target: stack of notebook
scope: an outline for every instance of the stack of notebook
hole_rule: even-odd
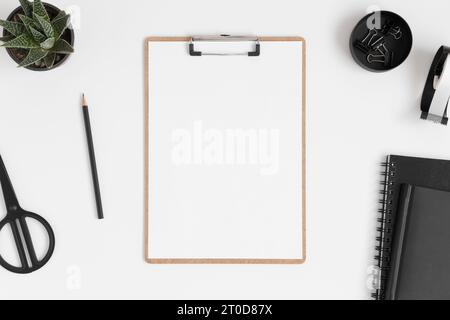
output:
[[[377,249],[378,253],[377,257],[380,274],[379,288],[375,292],[374,297],[379,300],[428,299],[450,299],[450,161],[414,158],[398,156],[389,156],[384,164],[381,216]]]

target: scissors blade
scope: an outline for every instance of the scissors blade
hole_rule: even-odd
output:
[[[5,166],[2,158],[0,154],[0,181],[7,209],[7,211],[14,210],[20,207],[13,187]]]

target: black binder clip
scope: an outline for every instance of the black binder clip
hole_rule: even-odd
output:
[[[445,46],[441,46],[434,58],[428,76],[422,96],[421,107],[421,119],[428,120],[445,125],[449,124],[448,123],[447,110],[448,106],[448,102],[450,95],[449,91],[446,101],[439,106],[437,106],[440,110],[434,108],[431,110],[436,91],[439,85],[439,81],[443,75],[444,70],[447,63],[450,59],[447,59],[450,52],[450,48]]]
[[[384,45],[384,37],[378,30],[374,28],[375,29],[370,29],[363,39],[361,40],[356,40],[354,43],[354,47],[359,50],[365,54],[369,54],[372,50],[376,50],[381,46],[379,45]]]
[[[400,26],[395,26],[394,22],[391,20],[387,20],[386,22],[381,29],[381,33],[385,36],[392,36],[395,40],[399,40],[402,36],[403,35],[401,30]]]

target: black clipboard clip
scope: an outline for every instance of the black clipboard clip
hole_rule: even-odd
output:
[[[190,56],[230,56],[243,55],[251,57],[255,57],[260,56],[260,42],[258,37],[252,36],[235,36],[224,34],[217,36],[192,36],[189,45],[189,52]],[[255,43],[255,47],[254,51],[237,53],[220,53],[204,52],[195,50],[195,42],[203,42],[249,42],[253,41]]]
[[[421,103],[421,119],[428,120],[446,125],[448,124],[448,120],[447,111],[448,105],[444,106],[443,114],[438,114],[440,115],[430,113],[430,109],[436,92],[436,81],[441,77],[445,67],[446,63],[450,63],[450,59],[448,59],[450,52],[450,47],[441,46],[435,56],[430,69],[423,93]]]

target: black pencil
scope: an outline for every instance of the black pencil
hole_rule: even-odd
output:
[[[89,114],[89,110],[87,102],[84,94],[83,93],[82,102],[82,106],[84,118],[86,133],[89,152],[91,167],[94,188],[98,217],[98,219],[104,219],[103,212],[102,203],[99,182],[96,161],[91,127]]]

